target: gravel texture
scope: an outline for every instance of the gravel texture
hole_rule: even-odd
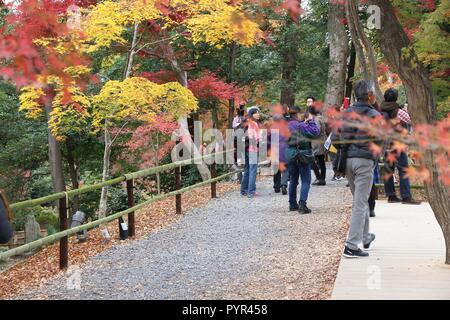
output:
[[[90,259],[80,267],[81,289],[67,289],[67,274],[60,274],[41,287],[15,297],[21,299],[324,299],[330,297],[341,255],[347,229],[351,200],[351,195],[344,182],[328,182],[327,186],[312,187],[308,204],[314,213],[306,215],[288,211],[288,197],[273,193],[271,176],[258,180],[257,187],[258,196],[252,199],[240,196],[238,191],[231,192],[220,198],[212,200],[205,206],[189,211],[184,217],[165,228],[149,235],[144,239],[113,247]]]

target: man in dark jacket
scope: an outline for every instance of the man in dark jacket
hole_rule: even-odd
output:
[[[385,160],[384,167],[386,173],[390,174],[389,179],[385,180],[384,183],[385,193],[388,198],[388,202],[392,203],[401,202],[405,204],[412,204],[416,205],[422,203],[412,198],[409,179],[406,173],[409,166],[407,152],[398,152],[394,149],[386,150],[385,157],[386,160],[389,153],[395,154],[397,160],[393,163],[389,163]],[[394,122],[393,127],[397,126],[399,131],[403,130],[403,126],[398,118],[398,114],[400,110],[400,107],[397,102],[398,96],[398,92],[396,89],[390,88],[384,94],[385,101],[381,104],[381,111],[386,119]],[[401,199],[398,198],[395,190],[393,174],[395,170],[396,166],[400,177],[400,191]]]
[[[355,127],[345,123],[346,115],[350,118],[351,113],[356,113],[361,116],[371,118],[380,116],[380,113],[374,109],[373,104],[375,100],[375,91],[373,82],[364,80],[355,82],[354,91],[357,101],[351,107],[344,111],[344,125],[340,135],[333,135],[332,140],[349,140],[354,142],[337,146],[347,151],[346,174],[353,197],[353,202],[351,222],[349,232],[344,251],[344,256],[351,258],[368,256],[368,253],[362,250],[358,247],[362,242],[364,249],[368,250],[376,236],[369,232],[369,206],[368,201],[373,182],[373,172],[376,161],[376,157],[371,150],[369,140],[374,139],[365,130],[356,128]]]
[[[10,214],[8,204],[6,199],[0,190],[0,243],[8,243],[11,238],[12,238],[13,234],[13,230],[10,221]]]
[[[290,177],[289,190],[289,199],[290,211],[298,211],[303,214],[307,214],[312,211],[307,206],[307,201],[311,183],[311,163],[301,163],[295,159],[289,157],[285,157],[288,161],[289,179]],[[312,147],[310,140],[318,137],[320,133],[320,129],[319,128],[311,116],[303,121],[299,119],[300,108],[296,106],[290,108],[291,119],[288,123],[288,128],[291,135],[288,139],[286,153],[293,154],[300,152],[314,159],[312,151]],[[300,176],[301,180],[300,200],[297,204],[297,188]]]

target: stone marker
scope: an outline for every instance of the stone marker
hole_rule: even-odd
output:
[[[72,217],[71,228],[73,228],[81,225],[85,223],[86,217],[85,213],[81,211],[77,211]],[[87,230],[82,230],[84,231],[77,232],[76,236],[79,241],[79,242],[83,242],[87,240]]]
[[[40,226],[39,224],[35,219],[34,215],[30,215],[27,217],[27,221],[25,225],[25,242],[27,243],[32,242],[40,238]]]

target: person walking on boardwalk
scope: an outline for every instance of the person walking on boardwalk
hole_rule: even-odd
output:
[[[369,233],[369,197],[373,183],[373,172],[377,157],[371,150],[369,140],[374,139],[364,129],[356,128],[350,124],[346,124],[345,121],[351,119],[354,113],[364,117],[373,118],[382,115],[372,106],[375,101],[375,89],[373,81],[362,80],[355,82],[354,91],[357,101],[351,106],[343,112],[344,125],[339,134],[333,134],[332,141],[346,140],[346,144],[338,144],[338,147],[343,151],[347,158],[345,171],[353,197],[352,213],[350,227],[343,254],[345,257],[352,258],[365,257],[369,255],[366,251],[370,249],[375,237],[374,233]],[[364,250],[359,247],[362,242]]]
[[[291,119],[288,123],[288,127],[291,135],[288,140],[287,147],[285,151],[285,157],[288,162],[289,176],[290,180],[289,187],[289,203],[290,211],[298,211],[303,214],[307,214],[312,211],[307,207],[307,203],[311,182],[311,165],[314,160],[311,143],[309,139],[317,138],[321,131],[309,113],[302,122],[299,117],[300,109],[297,105],[290,108]],[[300,176],[301,181],[300,196],[299,202],[297,202],[297,188]]]
[[[258,146],[260,142],[260,127],[259,123],[260,117],[260,110],[257,106],[253,106],[247,109],[247,119],[239,126],[247,133],[245,141],[245,162],[244,173],[241,182],[241,195],[246,196],[249,198],[253,198],[256,194],[256,181],[258,162]]]

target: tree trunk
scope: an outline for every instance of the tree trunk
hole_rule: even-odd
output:
[[[325,106],[330,107],[336,104],[340,106],[344,98],[344,94],[346,77],[346,71],[349,48],[348,38],[345,26],[342,21],[345,17],[345,10],[341,5],[337,5],[330,2],[328,21],[328,33],[330,41],[329,55],[330,59],[330,63],[328,73],[327,89],[325,99]]]
[[[111,137],[108,128],[108,124],[106,121],[104,132],[104,143],[105,143],[103,160],[102,181],[103,182],[107,181],[109,178],[110,156],[111,156]],[[100,200],[99,207],[98,217],[101,218],[105,217],[107,213],[107,209],[108,187],[106,186],[101,189],[101,196]]]
[[[161,192],[161,181],[160,172],[157,172],[156,176],[157,180],[157,190],[158,196]],[[159,165],[159,144],[158,139],[159,141],[158,135],[160,134],[157,134],[157,142],[156,157],[156,161],[155,163],[158,168]]]
[[[367,80],[370,79],[369,71],[368,68],[365,57],[363,48],[358,36],[355,24],[355,21],[359,21],[359,16],[358,19],[353,19],[350,9],[348,1],[346,1],[345,8],[346,16],[352,42],[355,48],[356,55],[357,57],[363,78]]]
[[[353,1],[347,1],[347,17],[349,22],[349,26],[352,25],[352,30],[353,32],[352,37],[353,43],[360,42],[362,43],[362,46],[365,50],[365,55],[359,56],[360,62],[364,65],[366,69],[365,76],[367,80],[372,80],[375,85],[376,95],[378,103],[382,103],[380,102],[383,101],[383,95],[380,88],[378,83],[377,70],[377,63],[374,50],[372,45],[366,35],[363,28],[359,15],[357,5],[357,0]],[[368,58],[367,63],[365,56],[369,57]]]
[[[211,108],[211,113],[213,128],[215,129],[219,128],[219,122],[217,106],[213,106],[212,110]]]
[[[390,68],[399,75],[405,87],[410,112],[413,124],[425,123],[432,124],[437,120],[436,113],[436,109],[431,84],[426,70],[418,61],[414,51],[410,46],[410,42],[395,14],[394,9],[388,0],[370,0],[371,3],[380,7],[381,11],[381,28],[378,32],[380,47],[389,64]],[[428,169],[431,173],[431,181],[426,186],[427,196],[436,218],[442,229],[446,244],[446,264],[450,264],[450,193],[447,187],[439,181],[439,174],[434,159],[435,155],[433,151],[426,151],[424,155],[425,163]],[[409,55],[404,54],[404,50],[409,50]]]
[[[132,67],[134,61],[134,57],[136,52],[137,38],[139,25],[136,21],[136,23],[134,23],[134,30],[133,35],[132,44],[131,48],[129,52],[128,58],[126,71],[123,78],[126,79],[131,75]]]
[[[347,69],[347,75],[346,86],[345,97],[347,97],[351,98],[352,93],[353,89],[353,79],[352,79],[354,75],[356,62],[356,51],[353,43],[352,42],[350,53],[350,58],[349,63]]]
[[[234,75],[236,63],[236,59],[237,45],[234,41],[230,47],[230,69],[228,79],[229,83],[234,81]],[[233,98],[229,99],[228,116],[228,122],[227,127],[231,129],[232,127],[233,120],[235,111],[235,99]]]
[[[281,56],[282,58],[282,79],[281,84],[280,103],[281,105],[292,106],[295,104],[295,90],[294,86],[296,67],[296,53],[298,40],[296,35],[298,34],[290,29],[293,25],[292,19],[288,18],[286,22],[286,29],[283,41]]]
[[[73,152],[73,150],[75,147],[73,140],[69,137],[66,142],[67,152],[67,159],[72,186],[73,189],[77,189],[79,188],[79,184],[77,168],[76,161]],[[79,201],[79,196],[74,196],[72,200],[72,212],[74,212],[78,211],[80,206]]]
[[[65,185],[62,156],[60,144],[52,134],[49,128],[48,131],[48,150],[52,179],[54,192],[62,192],[66,190]],[[45,107],[48,121],[50,121],[51,106],[47,105]]]

